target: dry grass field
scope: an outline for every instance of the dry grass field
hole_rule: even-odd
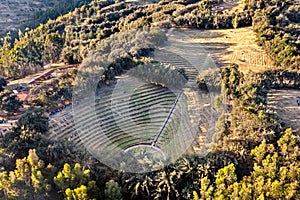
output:
[[[280,90],[273,90],[269,91],[268,96],[268,104],[269,108],[275,111],[286,125],[284,125],[288,128],[292,128],[299,133],[300,131],[300,106],[297,105],[297,97],[300,96],[300,90],[287,90],[289,89],[283,90],[284,89]]]
[[[256,43],[256,38],[255,34],[251,28],[237,28],[239,29],[216,30],[198,31],[200,30],[189,30],[184,32],[193,38],[194,42],[199,44],[203,46],[207,53],[215,62],[217,66],[222,67],[227,66],[231,63],[235,63],[239,65],[241,70],[244,72],[251,70],[256,72],[269,69],[274,67],[272,61],[260,47]]]

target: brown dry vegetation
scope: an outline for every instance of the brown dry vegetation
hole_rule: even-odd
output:
[[[239,65],[241,71],[245,72],[251,70],[257,72],[273,68],[273,64],[271,59],[267,55],[256,43],[256,38],[255,34],[251,28],[240,28],[236,29],[218,30],[198,31],[200,30],[186,31],[194,40],[196,42],[203,46],[207,51],[207,52],[215,61],[218,66],[222,67],[227,66],[231,63],[235,63]]]

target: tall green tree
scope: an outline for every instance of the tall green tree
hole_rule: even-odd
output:
[[[35,108],[28,110],[26,113],[21,116],[17,122],[17,126],[23,130],[26,130],[30,132],[33,131],[35,131],[43,134],[47,132],[49,127],[48,126],[48,118],[45,114],[44,110],[39,108]]]
[[[0,172],[0,198],[9,199],[48,199],[48,193],[51,189],[51,186],[48,181],[43,174],[45,170],[44,162],[38,157],[34,149],[29,151],[28,156],[22,159],[16,159],[16,165],[15,170],[8,172]]]
[[[237,15],[236,14],[232,20],[232,24],[235,29],[238,28],[239,24],[239,16]]]
[[[118,183],[113,180],[111,180],[106,183],[104,194],[105,192],[105,200],[122,200],[121,188]]]
[[[84,170],[79,163],[76,163],[74,167],[72,169],[70,165],[66,163],[61,171],[58,172],[57,176],[54,177],[54,181],[55,185],[59,188],[61,193],[63,193],[63,194],[66,199],[73,200],[85,200],[96,199],[99,193],[99,191],[96,185],[96,182],[91,179],[90,174],[90,170]]]

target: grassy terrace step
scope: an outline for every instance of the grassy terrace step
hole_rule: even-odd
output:
[[[161,100],[165,98],[172,99],[173,96],[174,98],[174,95],[164,91],[162,92],[153,93],[152,97],[151,95],[150,97],[151,93],[149,96],[142,97],[144,96],[142,96],[138,98],[123,98],[129,100],[131,105],[135,105],[137,106],[142,104],[147,105],[149,103],[154,102],[152,101],[157,101]],[[122,100],[118,102],[118,107],[126,106],[128,103],[128,101],[122,101]]]
[[[144,135],[138,135],[141,137],[133,136],[132,136],[128,134],[121,134],[118,132],[119,134],[115,134],[115,136],[114,138],[108,137],[105,135],[97,135],[90,140],[86,139],[85,143],[87,147],[100,146],[99,148],[107,147],[109,148],[113,146],[117,146],[118,147],[122,146],[122,144],[129,143],[130,145],[130,141],[135,141],[139,143],[143,143],[148,142],[150,143],[152,139],[150,135],[148,140]],[[135,143],[131,143],[131,145],[137,144]],[[113,145],[110,144],[113,143]]]
[[[135,105],[133,105],[127,108],[121,108],[123,107],[118,108],[118,112],[120,113],[120,117],[132,117],[136,116],[143,115],[144,112],[148,111],[147,109],[153,105],[157,104],[155,103],[160,103],[160,101],[158,100],[155,100],[147,102],[147,105],[145,102],[145,106],[142,106],[138,107]],[[100,117],[101,115],[101,120],[104,121],[108,119],[112,119],[111,115],[113,111],[109,111],[104,113],[101,109],[97,109],[97,114],[98,112]],[[166,106],[174,101],[173,99],[170,99],[166,102],[164,102]],[[117,116],[117,114],[114,114],[114,119],[118,119]],[[151,111],[155,112],[156,110],[157,109],[152,107],[153,110]],[[161,101],[164,98],[160,98]],[[123,112],[121,111],[126,110]],[[106,105],[104,104],[103,104],[101,105]],[[154,115],[153,118],[155,117]]]
[[[101,129],[105,132],[105,135],[95,134],[86,135],[86,137],[82,138],[85,145],[93,147],[94,146],[102,146],[106,144],[108,139],[119,147],[124,148],[140,143],[151,143],[152,140],[161,126],[168,113],[161,113],[161,107],[154,106],[158,104],[164,107],[167,112],[168,110],[174,102],[175,96],[172,92],[168,91],[164,88],[150,84],[137,88],[135,95],[121,94],[117,94],[117,96],[113,96],[115,101],[117,102],[118,110],[122,115],[113,114],[114,118],[110,117],[113,113],[111,109],[111,99],[110,95],[104,96],[96,98],[96,104],[90,100],[86,101],[81,105],[76,107],[80,115],[76,117],[82,120],[84,127],[98,131]],[[51,130],[54,132],[61,130],[64,134],[56,135],[56,138],[62,139],[70,137],[76,142],[80,143],[80,137],[72,132],[67,130],[73,123],[68,123],[63,118],[68,118],[72,115],[62,115],[57,119],[66,126]],[[98,116],[91,115],[86,107],[95,105],[95,109]],[[128,123],[128,121],[124,120],[124,116],[129,117],[134,122],[135,128],[132,128],[132,123]],[[95,119],[101,122],[101,126],[98,124],[93,124]],[[130,98],[129,103],[121,101],[126,98]],[[151,119],[149,119],[149,108],[152,108],[151,113]],[[119,128],[120,125],[122,129]]]
[[[189,79],[189,82],[191,82],[195,81],[199,72],[191,63],[180,55],[180,53],[176,54],[174,53],[176,52],[170,52],[166,50],[161,49],[156,51],[155,56],[154,58],[164,64],[168,64],[172,66],[177,68],[181,68],[185,69],[186,74]]]
[[[154,125],[149,127],[145,126],[140,126],[136,125],[134,132],[131,127],[131,129],[125,128],[120,129],[119,127],[114,127],[110,129],[105,131],[105,136],[112,138],[116,137],[115,136],[115,133],[120,133],[120,134],[124,133],[124,134],[128,133],[133,136],[139,136],[141,130],[142,132],[143,130],[143,134],[150,135],[150,133],[148,132],[157,131],[157,128],[158,130],[160,126],[154,124]]]

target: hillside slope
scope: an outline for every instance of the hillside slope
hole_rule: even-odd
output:
[[[2,0],[0,3],[0,37],[4,37],[6,33],[11,32],[14,37],[18,37],[17,32],[19,29],[23,31],[26,27],[34,28],[40,24],[40,23],[44,23],[48,21],[48,19],[54,19],[61,15],[65,14],[77,7],[81,6],[83,3],[87,3],[92,0],[73,0],[69,1],[63,0],[51,0],[47,1],[41,0],[26,1],[8,0],[6,1]]]
[[[60,61],[71,63],[79,63],[93,49],[97,49],[100,40],[102,40],[117,32],[153,25],[158,25],[164,27],[183,27],[185,26],[209,29],[222,28],[233,28],[232,24],[233,14],[220,13],[217,15],[208,15],[213,5],[204,6],[200,6],[199,0],[183,1],[169,1],[165,0],[158,3],[152,3],[144,4],[109,1],[98,1],[94,0],[89,4],[84,6],[45,24],[41,25],[37,28],[21,35],[20,39],[11,46],[4,44],[0,60],[1,75],[8,77],[21,77],[35,72],[41,70],[44,65],[55,62]],[[251,11],[247,11],[234,14],[239,16],[240,26],[251,26]],[[5,38],[8,42],[10,38]]]

